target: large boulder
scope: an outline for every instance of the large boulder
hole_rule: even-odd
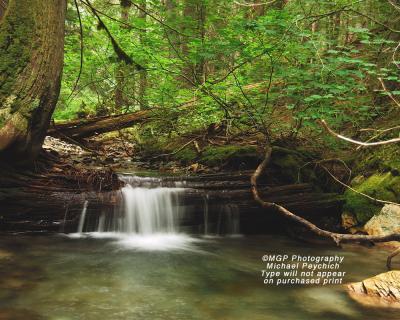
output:
[[[400,233],[400,206],[392,204],[386,204],[377,215],[373,216],[364,226],[365,231],[370,235],[382,236],[387,235],[394,233]]]
[[[390,271],[367,279],[361,282],[353,283],[347,285],[348,292],[351,297],[358,302],[364,305],[375,307],[385,307],[400,308],[400,271]]]

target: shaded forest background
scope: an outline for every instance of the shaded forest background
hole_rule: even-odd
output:
[[[133,112],[139,110],[150,110],[153,121],[131,130],[132,139],[139,141],[153,139],[159,142],[217,125],[222,126],[227,135],[251,135],[266,132],[271,139],[296,138],[312,144],[322,131],[317,119],[324,119],[333,127],[355,131],[369,126],[379,119],[396,111],[396,97],[400,96],[398,52],[400,37],[398,4],[390,1],[257,1],[252,2],[200,0],[132,1],[82,1],[68,3],[64,71],[60,98],[54,116],[55,121]],[[334,148],[339,143],[334,138],[323,135],[321,143],[327,143]]]

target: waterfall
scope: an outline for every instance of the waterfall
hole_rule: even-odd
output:
[[[83,231],[84,226],[85,222],[86,214],[87,212],[88,202],[89,201],[85,200],[81,214],[78,227],[78,233],[82,233]]]
[[[165,233],[170,234],[179,232],[179,220],[181,213],[179,206],[179,196],[183,190],[182,188],[159,187],[135,187],[128,183],[121,191],[122,196],[113,211],[107,212],[103,210],[94,223],[87,214],[88,201],[85,201],[83,207],[80,217],[77,232],[81,234],[84,232],[113,233],[145,235],[149,235],[159,233]]]
[[[186,248],[194,239],[184,234],[183,231],[190,233],[193,226],[187,224],[188,218],[196,219],[196,215],[200,213],[197,209],[203,209],[203,237],[240,234],[239,220],[240,216],[237,205],[209,204],[210,198],[207,194],[203,196],[199,193],[198,197],[203,197],[203,206],[196,207],[196,202],[192,203],[184,199],[185,183],[157,178],[130,176],[120,176],[121,180],[125,182],[125,186],[121,190],[104,195],[105,199],[112,199],[114,206],[100,208],[100,212],[96,212],[94,204],[90,206],[88,201],[84,202],[78,224],[77,233],[71,235],[72,238],[91,237],[117,239],[119,244],[130,248],[150,250],[163,250],[179,248]],[[191,197],[194,194],[192,189]]]
[[[181,208],[181,195],[184,189],[177,186],[180,184],[166,186],[162,186],[160,179],[133,177],[121,177],[126,184],[121,190],[112,194],[117,200],[113,210],[104,209],[96,215],[93,209],[88,210],[89,203],[85,200],[80,216],[77,233],[70,235],[71,238],[91,237],[116,239],[119,246],[141,250],[158,250],[189,249],[194,239],[180,232],[179,226],[181,217],[184,212]]]
[[[178,220],[180,215],[180,211],[178,206],[179,194],[182,190],[178,188],[150,188],[134,187],[128,184],[122,190],[124,205],[124,211],[123,222],[120,230],[111,230],[114,231],[147,235],[157,233],[174,233],[178,231]]]
[[[208,232],[208,228],[209,220],[208,222],[209,207],[208,202],[209,204],[209,197],[207,193],[203,198],[204,204],[204,208],[203,212],[204,216],[204,236],[208,236],[209,230]]]
[[[237,205],[231,204],[225,205],[225,209],[226,223],[226,234],[230,236],[239,236],[240,234],[240,215],[239,210]]]
[[[215,217],[210,220],[210,214],[209,195],[203,197],[204,204],[203,207],[203,221],[204,237],[213,238],[211,237],[222,236],[237,237],[241,236],[240,229],[240,212],[238,206],[235,204],[220,204],[211,206],[211,212],[215,212],[213,216]]]

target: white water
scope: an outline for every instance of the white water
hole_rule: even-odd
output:
[[[120,247],[140,250],[160,250],[189,249],[193,239],[186,235],[179,232],[179,222],[182,213],[179,204],[180,200],[179,197],[184,189],[175,187],[151,187],[151,182],[157,182],[156,179],[147,178],[143,179],[136,177],[129,177],[128,183],[121,190],[122,197],[112,214],[107,214],[103,211],[95,222],[90,221],[87,213],[88,209],[88,201],[85,201],[80,218],[77,233],[70,235],[73,238],[89,237],[96,238],[107,238],[116,239],[117,243]],[[142,182],[146,182],[146,186],[134,187],[129,183]]]
[[[86,214],[87,212],[88,202],[89,201],[85,200],[81,214],[79,223],[78,228],[78,233],[82,233],[85,222]]]
[[[84,202],[78,226],[77,233],[68,235],[73,238],[80,238],[84,237],[116,239],[119,247],[140,250],[173,250],[177,249],[184,250],[193,249],[191,245],[196,240],[180,231],[180,222],[185,212],[181,197],[185,189],[179,188],[177,184],[170,183],[166,187],[162,180],[155,178],[144,178],[133,176],[125,176],[121,179],[127,184],[115,196],[117,202],[113,210],[104,209],[100,212],[91,212],[88,201]],[[240,234],[239,213],[237,205],[220,205],[216,207],[209,207],[209,195],[203,197],[204,204],[203,208],[204,222],[203,237],[213,237],[222,235],[236,235]],[[210,210],[219,209],[218,222],[210,222]]]
[[[176,188],[137,188],[127,185],[122,190],[125,213],[124,222],[117,231],[144,235],[148,235],[158,233],[176,233],[178,228],[177,221],[180,215],[180,211],[177,205],[179,193],[184,190]]]

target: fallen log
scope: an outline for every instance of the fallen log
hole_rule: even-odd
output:
[[[48,131],[48,135],[64,138],[65,135],[70,138],[79,140],[85,138],[98,134],[114,131],[129,127],[135,124],[143,123],[149,119],[151,113],[147,110],[144,110],[136,112],[118,115],[105,116],[82,120],[77,120],[52,124]]]

